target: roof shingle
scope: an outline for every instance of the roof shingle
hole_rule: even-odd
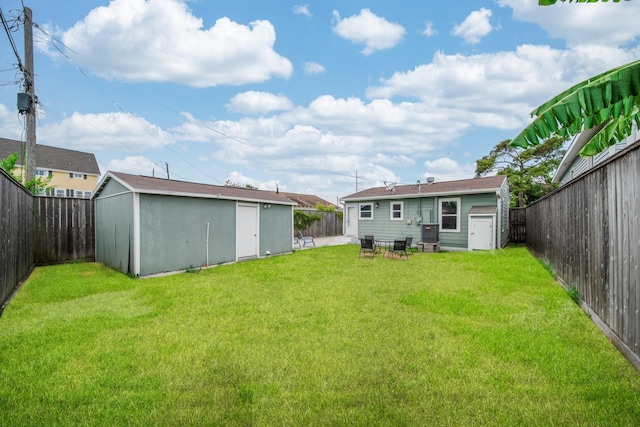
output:
[[[295,202],[274,192],[261,190],[227,186],[222,186],[173,180],[161,178],[143,176],[109,171],[95,192],[94,198],[98,196],[102,189],[109,179],[113,178],[133,191],[140,193],[213,198],[259,202],[264,202],[291,205],[295,205]]]
[[[507,176],[497,175],[495,176],[452,181],[435,182],[431,184],[422,183],[418,184],[396,186],[393,190],[389,190],[385,187],[376,187],[367,189],[341,198],[341,200],[347,201],[352,200],[364,200],[380,198],[419,197],[438,195],[472,193],[495,191],[501,187],[506,179]]]
[[[96,175],[100,176],[100,170],[94,154],[90,153],[38,144],[36,144],[36,167],[41,169],[62,171]],[[14,153],[21,153],[24,149],[24,142],[4,138],[0,138],[0,159],[3,159]],[[18,165],[22,166],[20,161]]]

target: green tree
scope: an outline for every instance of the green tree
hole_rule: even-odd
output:
[[[557,0],[539,0],[539,5],[543,6],[547,6],[552,5],[557,3]],[[578,3],[595,3],[600,1],[601,2],[608,2],[608,0],[575,0],[575,2]],[[614,2],[620,2],[620,0],[611,0]],[[574,0],[568,0],[571,4]],[[559,0],[564,3],[566,0]],[[631,1],[629,0],[624,0],[627,1]]]
[[[26,189],[35,195],[43,194],[46,190],[51,188],[50,183],[52,176],[49,176],[45,178],[37,176],[28,181],[24,185]],[[22,182],[22,177],[15,174],[18,158],[19,158],[18,153],[13,153],[4,159],[0,160],[0,167],[13,177],[17,182]]]
[[[508,176],[511,199],[511,206],[524,207],[555,189],[557,185],[552,182],[552,175],[557,168],[565,152],[562,148],[566,139],[559,137],[552,137],[537,145],[525,149],[511,145],[511,140],[505,140],[497,144],[489,154],[476,161],[476,178],[490,174],[499,174]]]

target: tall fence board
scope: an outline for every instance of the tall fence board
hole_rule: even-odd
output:
[[[319,211],[304,211],[309,214],[320,215],[321,219],[315,222],[307,228],[300,231],[306,236],[322,237],[329,236],[337,236],[343,234],[343,224],[342,217],[337,212]]]
[[[20,282],[26,278],[34,264],[33,245],[32,235],[33,231],[32,196],[23,187],[10,177],[7,173],[0,169],[0,315],[4,306]]]
[[[526,243],[526,208],[517,208],[511,207],[509,210],[509,241],[516,243]]]
[[[95,231],[94,227],[95,219],[94,204],[92,200],[86,199],[43,197],[35,197],[34,202],[34,208],[36,220],[35,237],[34,235],[36,263],[41,264],[46,264],[76,260],[95,260]]]
[[[528,207],[526,214],[527,244],[545,261],[549,263],[563,282],[579,291],[583,302],[600,325],[627,357],[640,369],[640,143],[622,152],[597,168],[562,187],[553,193]]]

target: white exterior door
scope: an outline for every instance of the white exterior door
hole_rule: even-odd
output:
[[[469,223],[469,250],[489,250],[494,249],[493,239],[494,233],[494,222],[493,218],[477,218],[471,217]]]
[[[237,208],[236,244],[238,260],[254,258],[258,256],[259,243],[258,234],[258,205],[247,205],[239,204]]]
[[[357,205],[346,205],[347,213],[346,217],[345,236],[358,236],[358,212]]]

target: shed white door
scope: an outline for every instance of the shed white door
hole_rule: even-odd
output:
[[[236,236],[237,256],[238,260],[254,258],[258,256],[258,205],[238,205],[237,214],[237,225]]]
[[[494,230],[492,218],[472,218],[470,219],[469,242],[469,250],[488,250],[493,249],[493,234]]]
[[[347,218],[345,230],[345,236],[358,236],[358,213],[356,205],[346,205],[347,213]]]

